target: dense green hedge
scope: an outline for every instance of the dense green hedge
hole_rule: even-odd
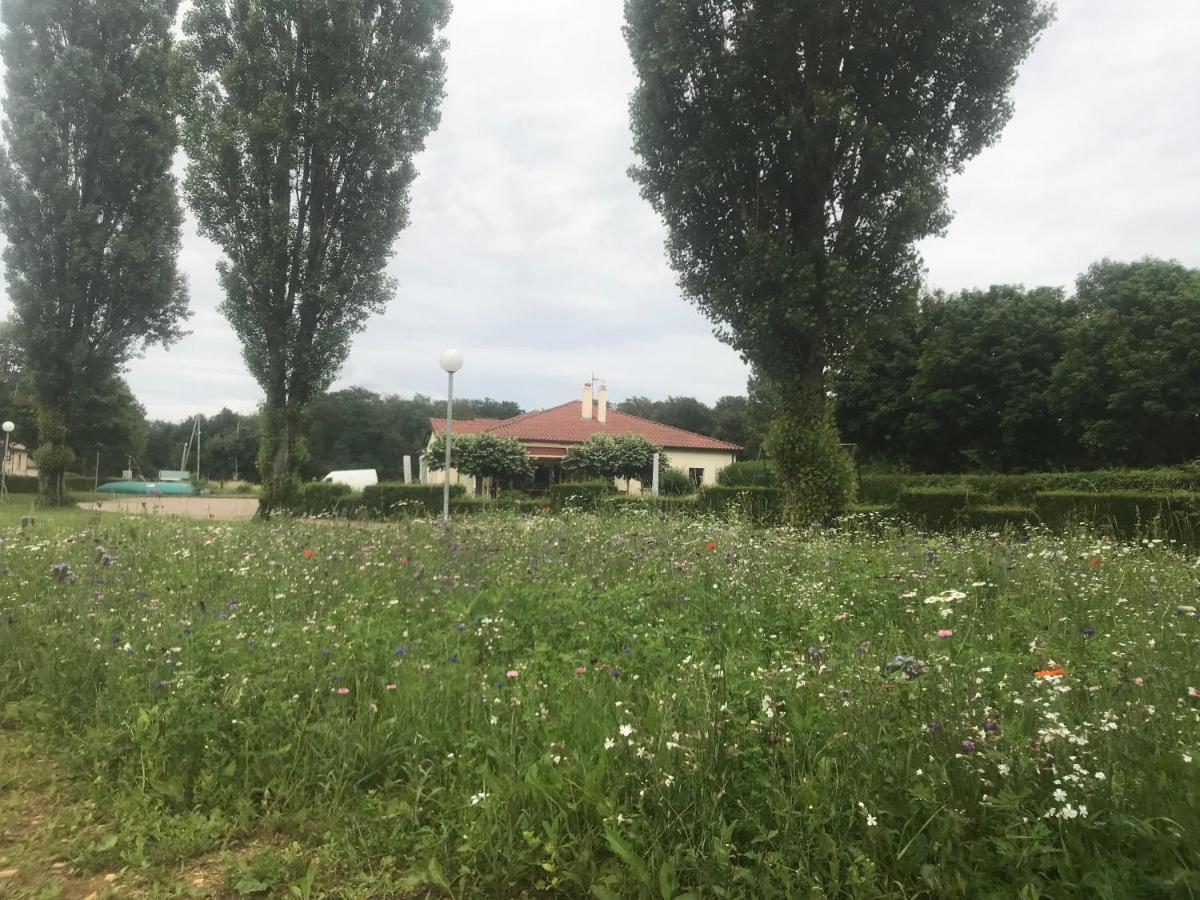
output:
[[[595,511],[605,499],[616,493],[616,488],[610,480],[597,481],[571,482],[552,485],[550,491],[550,505],[555,511],[567,508]]]
[[[860,477],[859,502],[873,504],[895,504],[903,491],[921,488],[960,489],[985,497],[996,504],[1030,506],[1038,493],[1065,491],[1084,493],[1125,492],[1153,493],[1200,492],[1200,466],[1147,469],[1121,469],[1069,472],[1050,472],[1015,475],[932,475],[910,474],[865,474]]]
[[[11,494],[35,494],[39,491],[38,476],[19,475],[7,475],[5,478],[5,486],[7,491]]]
[[[966,524],[968,508],[972,505],[973,495],[963,486],[948,487],[924,487],[907,489],[900,492],[895,503],[902,517],[917,525],[934,530],[951,530]],[[983,498],[975,497],[974,501],[977,505]]]
[[[1024,528],[1038,523],[1038,517],[1032,507],[1007,505],[1009,506],[985,505],[981,506],[969,506],[966,511],[965,523],[968,528],[986,531],[1003,531],[1007,529]]]
[[[430,515],[441,514],[443,507],[443,485],[429,485],[394,483],[382,483],[368,486],[362,491],[362,505],[373,518],[413,515]],[[465,488],[460,485],[450,485],[451,502],[465,494]]]
[[[1112,492],[1100,493],[1055,491],[1040,493],[1035,499],[1034,508],[1039,518],[1051,528],[1064,529],[1079,524],[1088,524],[1121,537],[1127,537],[1139,534],[1162,536],[1180,540],[1193,541],[1200,537],[1200,494],[1189,492],[1154,493],[1142,492]]]
[[[777,524],[782,518],[782,492],[779,488],[758,486],[709,486],[699,492],[696,505],[699,511],[722,517],[740,516],[758,524]]]
[[[660,472],[659,489],[660,495],[675,496],[682,496],[691,494],[696,491],[696,485],[689,474],[681,469],[673,468],[668,468]]]
[[[302,485],[293,493],[289,507],[294,514],[306,516],[354,516],[362,507],[362,498],[347,485],[339,483],[314,482]]]
[[[736,462],[720,470],[717,476],[717,482],[719,486],[728,487],[744,487],[748,486],[765,487],[776,487],[778,483],[777,471],[773,463],[763,460],[757,461],[744,461]]]

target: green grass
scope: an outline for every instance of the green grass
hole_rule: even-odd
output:
[[[1174,898],[1200,894],[1200,706],[1200,619],[1196,619],[1198,558],[1162,543],[1119,544],[1081,535],[919,537],[880,524],[809,534],[643,516],[480,517],[443,529],[429,522],[363,526],[284,521],[227,525],[59,513],[18,534],[9,509],[0,508],[3,562],[0,605],[0,722],[51,755],[85,797],[103,835],[75,841],[67,857],[80,876],[117,870],[152,894],[184,889],[194,861],[219,859],[223,889],[238,894],[345,897],[433,896]],[[1061,665],[1061,679],[1034,675]]]

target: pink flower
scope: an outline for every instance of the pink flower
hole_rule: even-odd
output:
[[[386,685],[386,689],[390,691],[391,690],[395,690],[397,689],[397,685],[393,683],[390,683]]]
[[[514,679],[518,677],[518,671],[514,669],[511,669],[506,672],[506,677],[510,679]]]
[[[587,670],[584,666],[580,666],[575,669],[575,674],[580,675],[585,674]]]
[[[1140,687],[1144,685],[1144,679],[1140,676],[1138,676],[1133,679],[1133,682],[1135,685]]]
[[[937,632],[937,636],[940,638],[948,638],[952,637],[954,633],[953,630],[946,629],[942,629]]]
[[[336,690],[336,693],[340,696],[345,696],[350,693],[350,689],[347,687],[341,687]]]

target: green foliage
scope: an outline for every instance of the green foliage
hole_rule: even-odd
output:
[[[741,486],[735,487],[707,486],[699,491],[696,505],[699,511],[709,513],[720,518],[740,520],[760,525],[777,524],[783,520],[785,496],[782,489],[775,487]]]
[[[314,482],[302,485],[292,496],[290,511],[298,515],[309,516],[327,516],[342,517],[355,515],[362,505],[362,497],[354,492],[348,485],[337,483]]]
[[[972,503],[972,495],[966,489],[951,487],[945,488],[914,488],[901,491],[897,499],[897,508],[905,518],[923,527],[938,530],[953,530],[966,524],[968,510]]]
[[[1053,528],[1064,529],[1082,524],[1116,535],[1127,537],[1142,535],[1164,536],[1178,540],[1193,541],[1200,536],[1200,494],[1180,492],[1169,493],[1119,492],[1092,493],[1065,491],[1050,491],[1035,495],[1034,509],[1041,520]]]
[[[451,524],[410,521],[358,529],[290,518],[247,524],[49,514],[19,536],[12,503],[4,518],[6,579],[37,600],[0,608],[0,768],[21,802],[0,804],[0,827],[10,828],[33,802],[48,821],[5,849],[21,890],[65,853],[83,873],[112,871],[157,895],[186,894],[196,871],[254,834],[260,853],[230,853],[225,887],[297,897],[702,897],[716,884],[730,898],[1185,897],[1200,875],[1195,688],[1195,554],[1152,543],[1097,542],[1095,535],[922,536],[877,521],[796,535],[662,512],[528,517],[457,515]],[[57,773],[83,803],[40,803],[4,748],[15,738],[36,748],[38,773]],[[52,852],[35,867],[25,847],[43,839]],[[1054,664],[1067,670],[1058,680],[1034,677]]]
[[[567,509],[595,510],[601,501],[617,492],[611,480],[603,481],[587,481],[559,483],[551,486],[549,495],[551,508],[556,511]]]
[[[654,453],[660,453],[660,472],[669,466],[669,459],[662,449],[640,435],[629,434],[612,437],[601,433],[589,439],[586,443],[570,448],[563,459],[563,469],[597,478],[621,478],[627,481],[636,479],[647,485],[652,477]]]
[[[1053,379],[1054,409],[1081,442],[1088,461],[1101,464],[1150,466],[1182,462],[1196,456],[1200,440],[1200,357],[1195,350],[1200,342],[1200,269],[1188,269],[1176,262],[1147,259],[1129,264],[1106,260],[1095,264],[1077,280],[1076,293],[1079,315],[1070,334],[1069,348],[1055,368]]]
[[[931,475],[909,474],[863,474],[860,479],[860,496],[864,503],[894,504],[902,491],[912,488],[945,488],[965,491],[1004,505],[1032,506],[1034,496],[1041,492],[1064,491],[1088,493],[1105,492],[1144,492],[1149,493],[1200,492],[1200,468],[1179,467],[1175,468],[1097,470],[1093,471],[1033,473],[1021,475]]]
[[[827,416],[817,420],[786,415],[773,421],[766,445],[779,471],[779,485],[782,491],[787,521],[791,524],[801,526],[828,522],[844,513],[854,496],[854,467],[848,453],[840,444],[837,433]]]
[[[15,475],[10,474],[5,476],[5,484],[8,492],[14,494],[34,494],[38,493],[39,487],[39,480],[37,476]]]
[[[774,487],[778,486],[778,474],[773,463],[767,460],[747,460],[734,463],[718,471],[717,480],[718,485],[729,487],[746,486]]]
[[[968,507],[966,515],[966,523],[969,528],[990,532],[1022,529],[1040,523],[1037,514],[1031,507],[1011,505],[981,505]]]
[[[438,120],[444,77],[442,30],[450,13],[447,0],[381,0],[375,4],[330,3],[325,0],[267,0],[229,5],[225,0],[195,0],[185,20],[188,58],[196,78],[195,93],[187,107],[188,195],[202,230],[227,255],[219,270],[225,297],[222,308],[238,336],[246,363],[266,394],[260,470],[264,475],[264,505],[282,501],[293,488],[303,408],[331,383],[345,358],[352,338],[391,299],[395,287],[384,271],[394,243],[408,219],[409,190],[417,172],[412,161]]]
[[[676,468],[666,468],[659,471],[659,489],[660,495],[679,496],[695,493],[696,485],[688,473]]]
[[[839,361],[833,379],[839,425],[846,439],[859,445],[859,458],[931,472],[993,471],[1014,472],[1060,467],[1153,466],[1183,463],[1195,457],[1200,443],[1200,367],[1192,350],[1200,340],[1200,270],[1146,258],[1133,263],[1100,262],[1078,280],[1074,295],[1064,301],[1060,289],[998,286],[986,291],[934,296],[893,327],[891,333],[863,343],[854,354]]]
[[[451,467],[460,473],[481,478],[491,478],[495,484],[511,487],[515,481],[532,478],[534,474],[534,464],[527,450],[519,441],[484,433],[451,438]],[[441,471],[445,464],[445,437],[440,435],[431,442],[423,457],[430,470]]]
[[[4,255],[18,341],[39,413],[39,468],[48,503],[63,503],[63,474],[71,462],[72,428],[81,404],[86,405],[95,386],[112,383],[123,365],[152,343],[167,344],[181,336],[177,322],[187,313],[186,286],[175,266],[182,220],[172,170],[177,143],[173,35],[176,0],[106,0],[83,4],[58,0],[8,0],[2,7],[6,145],[0,155],[0,227],[6,238]]]
[[[441,515],[442,510],[444,486],[440,485],[428,485],[393,483],[381,483],[365,487],[362,493],[362,506],[375,518],[379,518]],[[462,485],[450,485],[451,501],[464,496],[465,490]]]
[[[1041,0],[988,0],[968,6],[946,2],[863,7],[834,0],[801,3],[723,2],[689,6],[652,0],[626,0],[626,37],[639,81],[630,108],[637,164],[631,174],[669,229],[668,251],[684,292],[718,325],[719,333],[768,379],[786,390],[783,398],[819,420],[824,412],[826,367],[860,340],[865,330],[915,299],[919,269],[915,241],[941,231],[949,220],[945,202],[947,177],[994,140],[1012,112],[1007,96],[1017,69],[1052,16]],[[811,521],[844,509],[838,477],[801,495],[788,465],[791,516]],[[793,430],[781,443],[826,453],[824,438],[806,438]]]

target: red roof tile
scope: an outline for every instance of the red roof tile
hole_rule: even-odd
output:
[[[526,442],[543,442],[573,444],[583,443],[596,434],[618,435],[637,434],[666,449],[686,449],[736,452],[743,449],[738,445],[658,423],[609,408],[606,423],[602,424],[594,417],[586,420],[580,415],[581,405],[578,400],[545,410],[535,411],[502,421],[479,419],[455,422],[455,433],[472,434],[486,432],[502,437],[510,437]],[[435,435],[444,432],[444,419],[431,419]]]

